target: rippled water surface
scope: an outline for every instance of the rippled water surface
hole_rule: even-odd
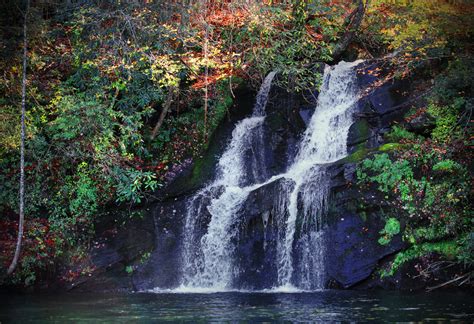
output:
[[[48,321],[63,322],[138,322],[142,323],[159,321],[198,322],[267,322],[350,321],[429,321],[458,320],[462,322],[472,322],[474,318],[474,294],[465,292],[443,292],[415,294],[406,294],[385,291],[369,292],[337,291],[322,291],[307,293],[249,293],[235,292],[200,294],[165,293],[103,294],[12,295],[0,295],[0,322],[44,322]]]

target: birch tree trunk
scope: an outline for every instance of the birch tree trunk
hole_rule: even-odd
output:
[[[19,215],[18,234],[15,253],[12,261],[7,271],[8,276],[13,273],[17,266],[21,250],[22,239],[24,228],[24,182],[25,174],[24,170],[25,150],[25,123],[26,101],[26,78],[27,56],[27,20],[29,8],[29,0],[27,0],[26,9],[24,16],[23,33],[23,59],[22,82],[22,90],[21,113],[21,135],[20,158],[20,181],[19,204]]]
[[[207,13],[208,7],[208,0],[205,0],[204,3],[204,17],[203,17],[205,32],[204,46],[203,47],[205,63],[205,77],[204,100],[204,135],[207,140],[207,126],[208,106],[208,77],[209,73],[208,62],[208,56],[209,34],[209,26],[207,21],[208,11]]]

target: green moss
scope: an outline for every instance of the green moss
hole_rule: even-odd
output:
[[[203,157],[196,160],[192,173],[190,181],[190,185],[193,186],[200,183],[202,180],[204,175],[209,168],[214,165],[213,160],[216,154],[213,154],[214,148],[209,147],[210,141],[208,140],[205,144],[203,149],[208,151]],[[228,110],[233,104],[233,100],[231,96],[230,91],[227,90],[218,101],[215,106],[211,123],[209,131],[210,131],[209,138],[211,138],[213,133],[225,117]]]
[[[364,139],[364,140],[368,138],[370,134],[370,127],[368,123],[365,119],[362,119],[357,121],[352,125],[351,130],[351,136],[352,136],[357,139]]]
[[[364,147],[359,149],[342,160],[343,163],[356,163],[361,161],[367,157],[368,153],[370,153],[372,150]]]
[[[396,150],[400,150],[404,148],[405,146],[405,145],[397,143],[389,143],[381,145],[378,149],[379,151],[386,152]]]
[[[349,133],[350,142],[355,146],[356,152],[358,152],[361,150],[365,150],[367,147],[367,141],[370,136],[370,127],[367,121],[365,120],[357,120],[351,127]],[[353,162],[358,162],[357,158],[355,161],[350,161]],[[356,157],[355,155],[354,158]]]
[[[205,158],[201,158],[197,160],[196,161],[194,165],[190,181],[192,185],[193,184],[197,184],[202,179],[203,169],[205,165]]]
[[[230,92],[228,88],[228,80],[224,80],[219,83],[218,87],[218,91],[219,95],[212,109],[209,120],[208,133],[210,139],[217,127],[222,121],[225,117],[229,109],[233,103],[233,99]],[[204,143],[203,148],[205,151],[208,147],[209,141]]]

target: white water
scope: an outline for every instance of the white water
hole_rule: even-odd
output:
[[[326,66],[317,106],[302,140],[298,154],[286,173],[285,178],[291,179],[292,185],[285,185],[282,191],[280,201],[283,205],[279,207],[282,224],[278,227],[285,231],[281,235],[282,239],[278,243],[278,284],[283,287],[292,285],[294,273],[294,250],[299,253],[300,265],[298,273],[297,287],[303,289],[323,288],[324,282],[324,239],[322,234],[317,232],[320,226],[322,215],[325,211],[329,187],[329,182],[324,165],[338,160],[347,156],[347,138],[349,129],[352,123],[352,113],[357,100],[356,78],[353,70],[361,61],[351,63],[341,62],[337,65],[332,67]],[[298,217],[302,217],[301,225],[300,232],[306,231],[306,235],[302,236],[297,248],[294,248]]]
[[[240,206],[246,199],[250,191],[241,185],[247,170],[243,157],[244,150],[250,147],[252,141],[262,136],[261,126],[265,118],[265,108],[272,81],[276,73],[271,71],[265,79],[257,96],[252,116],[244,119],[237,124],[232,134],[232,138],[227,148],[219,160],[217,168],[218,174],[215,181],[199,192],[192,198],[188,208],[185,227],[184,258],[185,267],[182,288],[202,288],[220,290],[228,289],[231,285],[233,264],[231,240],[237,233],[232,228],[235,216]],[[197,224],[200,220],[205,206],[211,218],[207,228],[207,232],[198,242],[195,236]],[[250,174],[256,174],[259,170],[250,170]],[[254,161],[259,160],[254,152]],[[257,166],[261,163],[252,163],[253,166]]]
[[[258,93],[253,115],[239,122],[234,129],[230,143],[218,162],[216,180],[198,193],[190,200],[186,218],[183,262],[184,270],[182,285],[175,290],[179,292],[206,291],[204,292],[232,290],[232,281],[238,269],[234,269],[233,255],[235,247],[231,240],[239,233],[235,226],[237,214],[250,192],[275,180],[284,178],[279,196],[275,198],[275,207],[273,212],[276,216],[278,231],[277,255],[276,266],[278,271],[277,286],[269,291],[288,291],[324,289],[324,264],[325,246],[321,223],[327,202],[329,187],[329,181],[325,165],[347,156],[346,143],[349,129],[352,123],[352,114],[357,98],[356,82],[354,69],[361,61],[351,63],[342,62],[332,67],[326,67],[316,109],[304,134],[296,157],[293,163],[284,174],[276,175],[265,181],[257,176],[262,162],[261,150],[253,151],[252,163],[245,165],[244,153],[257,139],[263,146],[262,135],[262,124],[265,118],[265,108],[274,73],[269,73]],[[206,233],[200,238],[195,236],[202,227],[207,227]],[[253,184],[245,185],[245,178],[253,174]],[[268,215],[263,215],[264,226],[267,227]],[[211,220],[206,224],[207,216]]]

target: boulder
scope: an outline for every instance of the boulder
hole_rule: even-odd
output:
[[[364,221],[359,214],[348,212],[343,214],[339,213],[340,219],[327,227],[326,232],[327,241],[331,246],[331,252],[327,256],[327,274],[331,281],[336,282],[338,287],[349,288],[369,278],[376,268],[381,260],[399,250],[403,247],[400,236],[395,237],[390,244],[383,246],[378,243],[379,234],[380,230],[384,227],[385,223],[382,217],[371,212]]]

